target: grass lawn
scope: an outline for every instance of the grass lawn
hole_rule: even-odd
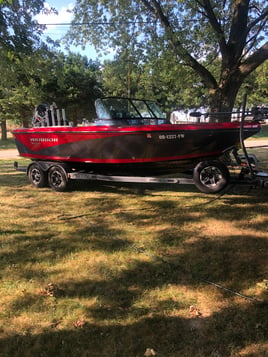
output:
[[[0,150],[11,149],[16,148],[16,146],[13,138],[9,136],[7,140],[0,140]]]
[[[204,357],[267,356],[268,344],[268,199],[268,189],[233,186],[223,195],[210,196],[200,193],[192,186],[174,186],[88,183],[71,192],[56,193],[47,188],[35,189],[30,186],[25,175],[14,171],[12,160],[0,160],[0,307],[0,357],[26,356],[77,357],[83,356],[128,357],[154,356],[161,357]],[[257,151],[262,159],[262,164],[268,169],[267,150]]]
[[[268,124],[264,125],[262,125],[261,131],[259,133],[252,137],[254,139],[268,139]]]

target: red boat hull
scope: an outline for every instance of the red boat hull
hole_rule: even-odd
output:
[[[177,124],[169,124],[128,127],[112,126],[61,127],[46,127],[12,130],[20,156],[36,160],[56,161],[86,164],[101,164],[126,165],[155,163],[182,162],[188,163],[205,158],[217,158],[230,148],[239,144],[240,122],[235,122],[223,123]],[[244,138],[250,137],[258,132],[261,128],[260,124],[247,121],[244,125]]]

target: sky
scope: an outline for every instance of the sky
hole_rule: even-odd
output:
[[[45,36],[49,36],[54,40],[61,40],[63,36],[67,33],[69,26],[64,25],[58,26],[49,24],[70,23],[72,19],[72,14],[67,10],[71,10],[74,6],[75,0],[73,2],[64,0],[50,0],[44,4],[48,7],[54,7],[58,11],[58,15],[47,15],[41,14],[35,17],[40,24],[47,24],[47,30],[43,32]],[[79,46],[74,46],[74,45],[67,47],[71,52],[78,53],[85,55],[90,59],[95,60],[100,60],[99,55],[96,51],[92,45],[88,44],[84,50]],[[108,59],[112,59],[112,54],[110,55],[101,57],[101,60]],[[61,51],[67,52],[68,50],[62,44]]]

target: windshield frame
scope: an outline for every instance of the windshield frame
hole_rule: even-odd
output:
[[[165,115],[161,111],[157,104],[153,101],[149,100],[136,99],[113,97],[104,97],[106,98],[96,99],[95,103],[98,119],[109,119],[113,120],[132,119],[165,119]]]

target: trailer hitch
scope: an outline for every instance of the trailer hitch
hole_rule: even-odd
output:
[[[27,172],[27,167],[20,167],[17,161],[14,161],[14,164],[13,164],[15,171],[23,172]]]

